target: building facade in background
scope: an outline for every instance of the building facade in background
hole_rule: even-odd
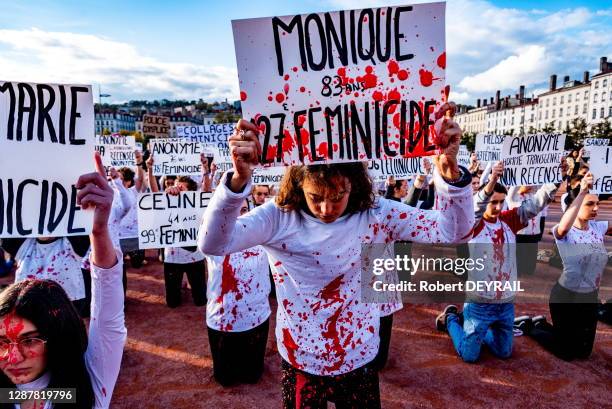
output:
[[[129,114],[121,113],[104,112],[95,114],[95,126],[96,134],[101,135],[105,129],[112,133],[122,131],[134,132],[136,129],[136,118]]]
[[[524,94],[525,87],[521,85],[518,93],[514,97],[509,95],[502,98],[498,90],[494,98],[478,100],[476,108],[465,110],[456,115],[456,120],[465,132],[482,132],[519,135],[529,133],[549,127],[560,133],[570,128],[575,119],[584,119],[589,129],[593,126],[603,121],[612,119],[612,64],[608,63],[607,58],[603,56],[600,60],[599,72],[591,78],[589,71],[585,71],[581,80],[571,80],[569,76],[565,76],[562,83],[557,86],[557,75],[551,75],[548,91],[527,99]]]

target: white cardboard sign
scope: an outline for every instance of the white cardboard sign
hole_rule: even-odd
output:
[[[254,122],[261,130],[262,162],[279,166],[286,165],[359,161],[430,155],[438,152],[432,142],[433,126],[430,113],[445,100],[445,2],[413,5],[239,20],[232,21],[243,113],[244,117]]]
[[[41,84],[0,81],[0,237],[19,237],[64,236],[86,234],[91,231],[93,212],[82,210],[76,203],[77,190],[75,186],[79,176],[94,171],[94,110],[91,86],[78,85]]]

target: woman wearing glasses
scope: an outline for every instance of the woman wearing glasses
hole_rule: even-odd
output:
[[[92,299],[89,338],[82,320],[65,292],[59,284],[50,280],[26,280],[11,285],[0,294],[0,388],[16,388],[20,390],[41,390],[45,388],[76,388],[76,403],[69,406],[79,408],[105,408],[109,406],[115,383],[119,372],[126,335],[123,310],[122,257],[114,248],[108,231],[108,221],[113,199],[113,190],[107,183],[100,156],[96,154],[96,172],[80,176],[77,186],[79,190],[77,199],[82,208],[94,208],[93,228],[90,237],[92,246],[91,259]],[[16,406],[23,409],[61,407],[48,401],[28,400]]]

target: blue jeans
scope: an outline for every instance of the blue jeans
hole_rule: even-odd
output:
[[[486,344],[494,355],[500,358],[507,358],[511,355],[513,339],[514,303],[493,304],[483,303],[465,303],[463,313],[463,327],[459,322],[459,317],[453,314],[449,315],[447,322],[448,331],[457,352],[465,362],[475,362],[479,357],[482,344]]]

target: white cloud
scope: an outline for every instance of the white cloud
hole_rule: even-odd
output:
[[[518,84],[530,85],[540,82],[542,77],[546,75],[550,69],[549,59],[543,46],[533,45],[519,50],[518,54],[508,57],[492,67],[485,71],[472,76],[467,76],[459,83],[459,87],[471,92],[483,92],[495,89],[507,89],[515,87]]]
[[[129,44],[96,36],[63,32],[48,32],[33,28],[29,30],[0,30],[0,77],[4,80],[14,80],[34,82],[54,82],[67,83],[102,84],[104,92],[112,94],[114,100],[166,98],[171,99],[193,99],[202,98],[206,100],[238,99],[238,83],[236,69],[217,66],[202,67],[191,64],[160,61],[146,56]]]

